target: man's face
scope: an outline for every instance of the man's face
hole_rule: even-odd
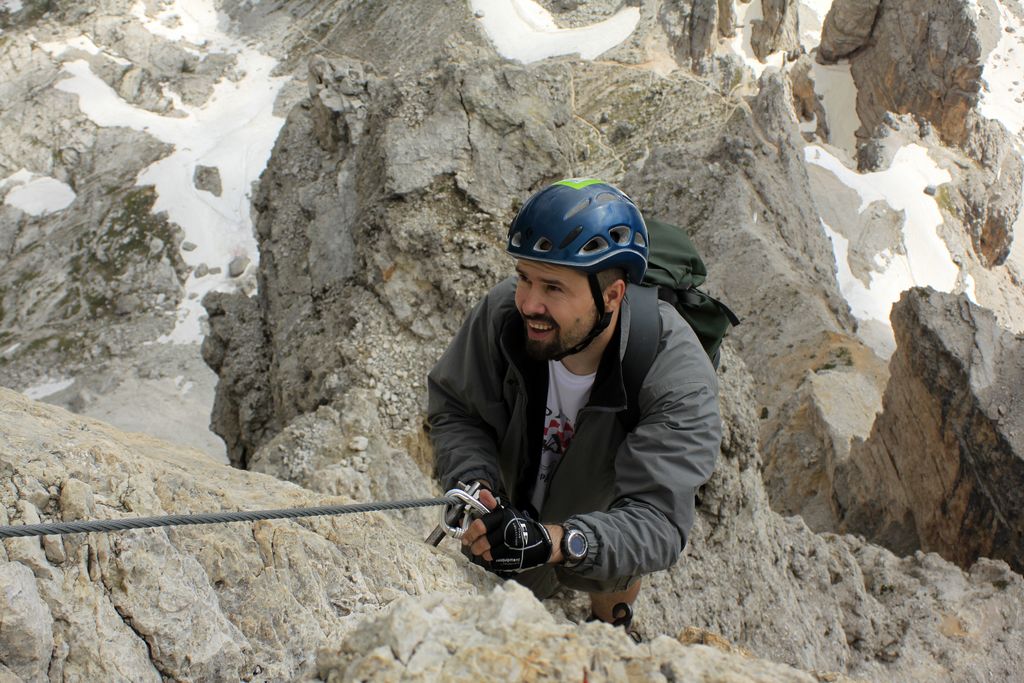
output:
[[[567,267],[520,259],[516,266],[518,281],[515,297],[516,306],[524,320],[527,334],[526,349],[528,355],[537,360],[547,360],[574,346],[584,339],[597,321],[597,311],[586,274],[578,270]]]

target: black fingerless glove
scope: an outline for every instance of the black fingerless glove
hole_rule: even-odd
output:
[[[492,559],[487,568],[497,573],[516,572],[545,564],[551,556],[552,544],[549,533],[545,527],[524,513],[507,506],[501,506],[480,518],[487,529],[486,536],[489,542]]]

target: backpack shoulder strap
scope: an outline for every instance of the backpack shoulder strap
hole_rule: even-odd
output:
[[[660,314],[658,310],[658,288],[653,286],[642,286],[629,284],[626,297],[629,305],[630,323],[625,354],[622,360],[622,377],[627,399],[626,409],[619,413],[619,419],[627,432],[632,432],[640,421],[638,398],[641,386],[655,358],[662,330]]]

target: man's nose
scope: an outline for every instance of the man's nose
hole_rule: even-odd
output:
[[[546,307],[541,297],[535,292],[534,288],[531,288],[522,294],[521,303],[521,310],[523,314],[527,316],[542,315],[546,313]]]

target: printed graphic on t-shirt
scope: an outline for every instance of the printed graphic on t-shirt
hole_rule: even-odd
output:
[[[551,411],[547,409],[546,422],[544,430],[541,463],[538,478],[538,482],[547,482],[555,465],[568,448],[574,434],[573,424],[564,414],[560,413],[556,417],[552,416]]]
[[[535,487],[530,501],[538,512],[543,506],[548,487],[561,459],[567,451],[575,433],[574,423],[580,410],[586,403],[596,373],[585,375],[574,375],[558,361],[549,361],[549,378],[540,461]]]

